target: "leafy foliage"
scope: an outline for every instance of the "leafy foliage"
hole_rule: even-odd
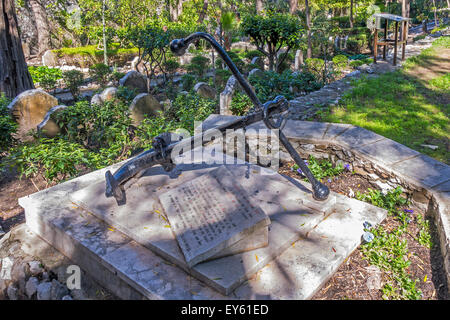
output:
[[[7,107],[11,101],[11,100],[2,93],[0,96],[0,150],[0,154],[8,149],[12,145],[14,141],[13,136],[17,129],[17,124],[12,117]]]
[[[208,58],[201,55],[197,55],[192,58],[191,62],[187,67],[188,71],[193,73],[199,77],[202,77],[207,70],[210,64],[210,60]]]
[[[48,91],[54,89],[58,80],[62,78],[62,71],[57,68],[50,68],[46,66],[29,66],[28,69],[32,78],[34,83],[38,83],[44,90]]]
[[[320,82],[317,81],[313,74],[307,71],[296,73],[287,70],[280,74],[269,71],[264,72],[264,77],[259,77],[253,76],[249,77],[249,81],[254,87],[258,98],[263,102],[274,99],[278,95],[282,95],[289,99],[293,99],[294,95],[290,88],[294,88],[299,91],[309,92],[317,90],[322,86]]]
[[[245,115],[245,114],[252,106],[253,105],[249,97],[245,94],[238,92],[236,92],[233,97],[232,100],[231,104],[230,109],[233,115],[241,116]]]
[[[103,86],[107,83],[111,74],[111,71],[109,67],[103,63],[97,63],[99,64],[95,64],[89,68],[89,72],[92,78],[98,83]]]
[[[288,52],[299,47],[302,34],[302,30],[298,21],[294,16],[278,13],[268,12],[266,16],[256,15],[249,15],[245,16],[241,24],[241,29],[243,33],[251,38],[261,53],[268,57],[269,61],[269,69],[275,72],[284,60],[276,57],[282,46],[286,46]]]
[[[83,84],[84,80],[83,73],[77,70],[69,70],[62,73],[63,80],[66,86],[70,91],[75,98],[78,97],[80,91],[79,87]]]
[[[335,166],[327,159],[318,160],[314,156],[310,155],[306,163],[311,172],[317,180],[321,180],[324,178],[337,176],[342,173],[344,170],[343,164],[339,163]],[[301,170],[296,163],[291,169],[296,171],[303,176]]]

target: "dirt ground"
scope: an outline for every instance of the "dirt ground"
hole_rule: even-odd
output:
[[[404,236],[408,242],[408,251],[412,253],[410,258],[412,262],[408,270],[413,279],[419,279],[417,286],[422,292],[422,300],[448,300],[445,272],[443,268],[443,260],[439,246],[434,245],[431,250],[419,244],[415,239],[420,229],[416,219],[412,219],[408,229],[408,233]],[[368,263],[363,257],[360,247],[358,247],[340,267],[336,272],[313,298],[313,300],[340,300],[344,299],[369,300],[377,300],[382,299],[381,290],[377,289],[370,290],[367,284],[369,278],[373,276]],[[345,172],[337,177],[332,178],[330,183],[327,179],[323,182],[333,191],[348,196],[351,191],[365,193],[368,188],[378,189],[361,176],[350,172]],[[285,162],[280,168],[279,172],[297,179],[302,178],[297,172],[290,169],[295,162]],[[381,224],[387,231],[397,228],[400,223],[392,216],[388,216]],[[434,227],[434,223],[430,220],[431,234],[433,244],[439,243],[437,231]],[[413,207],[407,207],[413,209],[415,215],[421,215],[427,219],[423,211]],[[381,273],[382,282],[385,274]]]

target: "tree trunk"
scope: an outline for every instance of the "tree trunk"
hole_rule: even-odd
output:
[[[208,0],[204,0],[203,6],[201,12],[200,11],[199,17],[197,22],[198,24],[202,24],[205,17],[206,17],[208,6]]]
[[[103,41],[104,59],[104,64],[107,65],[108,65],[107,46],[106,32],[105,17],[105,0],[103,0],[102,7],[102,19],[103,37]]]
[[[295,14],[295,13],[298,9],[298,0],[289,0],[289,13],[291,14]]]
[[[311,33],[311,25],[309,5],[309,0],[305,0],[305,13],[306,17],[307,33],[307,58],[311,58],[312,56],[312,52]]]
[[[408,0],[403,0],[402,3],[402,16],[405,17],[409,18],[410,14],[410,1]],[[408,29],[409,23],[406,23],[407,27],[406,26],[405,39],[409,38],[408,37]],[[403,29],[402,32],[401,34],[403,34]],[[403,24],[402,25],[403,27]]]
[[[437,28],[438,26],[437,15],[437,11],[436,11],[437,9],[435,0],[431,1],[433,2],[434,12],[434,16],[435,24],[434,28]]]
[[[14,0],[0,0],[0,67],[0,92],[5,94],[8,97],[13,98],[17,95],[26,90],[34,88],[33,82],[28,70],[20,40],[18,29],[17,17],[15,13]]]
[[[350,27],[353,28],[353,0],[350,0],[350,13],[349,17]]]
[[[50,48],[50,34],[48,22],[46,12],[41,0],[30,0],[29,2],[33,13],[36,25],[38,38],[38,55],[41,56]]]

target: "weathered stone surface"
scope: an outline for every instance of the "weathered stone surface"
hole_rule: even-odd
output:
[[[19,291],[17,287],[13,284],[10,284],[7,289],[7,295],[10,300],[18,300]]]
[[[90,104],[93,105],[102,105],[103,103],[102,99],[100,95],[101,94],[95,94],[91,99]]]
[[[202,97],[211,99],[215,99],[217,94],[217,93],[216,89],[210,86],[204,82],[198,82],[194,87],[194,91],[199,95]]]
[[[134,98],[129,108],[130,112],[130,116],[133,120],[134,125],[139,125],[144,118],[151,116],[157,116],[159,111],[163,111],[163,107],[152,95],[145,93],[141,93]]]
[[[450,179],[450,166],[433,159],[425,155],[421,155],[416,157],[399,162],[391,167],[394,171],[402,176],[412,178],[417,181],[417,183],[427,188],[431,188],[440,184]]]
[[[41,282],[37,287],[37,300],[49,300],[51,299],[51,295],[52,283],[50,282]]]
[[[35,277],[30,277],[28,281],[26,283],[25,292],[28,297],[29,298],[31,299],[33,295],[37,292],[37,288],[39,284],[39,280]]]
[[[34,260],[36,261],[31,261],[27,264],[29,264],[29,268],[30,272],[33,276],[35,276],[43,272],[44,270],[41,265],[41,263],[42,262]]]
[[[372,159],[376,159],[388,165],[419,155],[420,153],[394,141],[389,139],[384,139],[368,145],[361,146],[361,147],[357,145],[353,148],[356,150],[363,153]]]
[[[41,123],[49,110],[58,104],[58,100],[44,91],[39,89],[31,89],[23,92],[16,97],[8,106],[9,109],[18,123],[19,127],[18,128],[17,135],[21,140],[26,141],[32,139],[26,134],[31,130],[36,130],[37,125]]]
[[[43,54],[42,59],[42,64],[45,66],[50,67],[54,67],[58,65],[58,59],[55,53],[54,53],[50,50],[48,50]]]
[[[132,70],[127,73],[124,77],[119,80],[120,85],[128,87],[128,88],[136,90],[137,93],[143,93],[147,92],[147,77],[142,74],[134,70]]]
[[[56,136],[57,135],[61,132],[61,129],[57,124],[54,117],[60,111],[68,107],[64,105],[57,105],[59,106],[52,107],[47,113],[44,118],[42,122],[37,125],[37,131],[43,135],[43,136],[51,138]]]
[[[187,182],[163,194],[159,198],[188,265],[191,267],[205,260],[220,256],[224,256],[223,251],[230,248],[238,242],[244,240],[262,229],[267,229],[270,220],[255,202],[250,200],[248,196],[241,186],[236,183],[234,178],[226,167],[221,167],[209,173]],[[268,245],[267,238],[263,242],[237,252],[232,252],[234,254],[259,248]],[[196,195],[193,203],[192,194]]]
[[[51,283],[51,291],[50,296],[51,300],[60,300],[69,293],[68,288],[64,285],[60,283],[60,282],[54,279],[53,279]]]
[[[112,100],[116,97],[117,93],[117,88],[115,87],[109,87],[105,89],[104,89],[102,93],[100,95],[101,100],[104,102]]]
[[[64,298],[63,296],[61,300],[73,300],[73,298],[69,295],[65,295]]]
[[[302,50],[297,50],[295,55],[294,64],[294,69],[296,70],[300,70],[301,67],[304,63],[303,58],[303,54]]]
[[[220,114],[223,115],[232,115],[232,113],[230,109],[231,104],[233,95],[235,91],[238,87],[239,85],[237,79],[233,76],[231,76],[228,80],[224,90],[220,95]]]
[[[341,145],[351,149],[352,148],[358,147],[360,148],[366,145],[377,142],[377,141],[385,139],[384,137],[373,132],[359,127],[350,128],[341,134],[334,139]]]
[[[326,141],[328,141],[332,142],[333,139],[337,136],[343,133],[350,128],[354,127],[353,126],[349,124],[342,124],[330,123],[327,127],[326,131],[323,134],[321,138]]]

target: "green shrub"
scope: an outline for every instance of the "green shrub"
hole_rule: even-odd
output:
[[[365,33],[359,33],[355,35],[350,35],[347,42],[347,47],[349,51],[356,53],[360,53],[368,47],[369,43],[369,39],[368,35],[364,32]]]
[[[192,57],[191,63],[187,66],[187,71],[191,72],[200,77],[206,72],[210,64],[210,60],[206,57],[199,55]]]
[[[57,122],[64,131],[64,133],[68,140],[83,145],[87,148],[92,151],[98,150],[104,148],[114,149],[113,154],[117,154],[117,149],[121,152],[132,136],[130,127],[132,122],[128,115],[128,105],[119,101],[108,101],[101,105],[91,105],[86,101],[79,101],[75,105],[60,111],[56,117]]]
[[[256,50],[250,50],[246,52],[244,52],[244,57],[250,61],[255,57],[262,57],[264,56],[260,51]]]
[[[83,73],[77,70],[69,70],[62,73],[63,80],[66,86],[75,98],[77,98],[80,91],[79,88],[83,83],[84,81],[83,77]]]
[[[305,60],[305,64],[309,72],[310,72],[318,79],[322,79],[325,66],[325,63],[323,59],[315,58],[308,58]]]
[[[169,59],[163,62],[163,67],[164,71],[170,74],[174,73],[180,66],[180,64],[174,59]]]
[[[102,86],[106,85],[109,79],[111,72],[110,68],[106,65],[103,63],[93,64],[89,69],[89,73],[90,75],[94,80],[96,82]]]
[[[34,83],[38,83],[44,90],[49,91],[56,88],[57,80],[62,79],[62,71],[57,68],[50,68],[46,66],[29,66],[28,69],[32,78]]]
[[[7,148],[11,146],[14,142],[13,135],[17,129],[17,124],[12,117],[7,107],[11,101],[10,99],[6,97],[2,92],[0,95],[0,153],[7,150]]]
[[[232,100],[231,104],[230,109],[233,115],[241,116],[245,115],[245,114],[253,105],[249,97],[245,94],[238,92],[236,92],[233,97]]]
[[[117,92],[117,97],[128,104],[130,104],[137,94],[135,89],[133,89],[129,87],[123,86],[119,86]]]
[[[249,77],[249,81],[254,87],[257,95],[261,102],[265,102],[273,99],[278,95],[282,95],[291,100],[295,95],[291,91],[291,87],[296,89],[299,91],[309,92],[317,90],[322,86],[320,82],[316,80],[316,77],[311,73],[306,70],[302,72],[294,73],[289,70],[287,70],[280,74],[270,71],[265,71],[263,77],[259,77],[253,76]]]
[[[226,87],[225,86],[229,78],[232,74],[232,73],[230,70],[226,69],[216,69],[216,86],[220,88]]]
[[[344,166],[340,163],[334,166],[329,160],[325,159],[317,160],[314,156],[310,156],[306,162],[305,160],[306,164],[316,179],[321,180],[327,177],[334,177],[340,175],[344,170]],[[297,171],[299,174],[303,174],[303,173],[297,164],[294,164],[292,169]]]
[[[72,143],[63,139],[57,138],[49,139],[45,138],[42,138],[30,144],[20,145],[12,151],[11,156],[7,159],[7,163],[16,167],[20,177],[24,176],[28,177],[42,173],[43,177],[48,181],[57,180],[63,180],[77,175],[84,166],[89,166],[89,155],[87,150],[77,143]]]
[[[339,73],[340,74],[344,68],[346,68],[348,64],[348,60],[347,56],[343,55],[336,55],[332,60],[335,71]]]
[[[194,83],[196,79],[195,76],[194,76],[190,74],[186,74],[182,76],[183,89],[186,91],[190,91],[194,87]]]

